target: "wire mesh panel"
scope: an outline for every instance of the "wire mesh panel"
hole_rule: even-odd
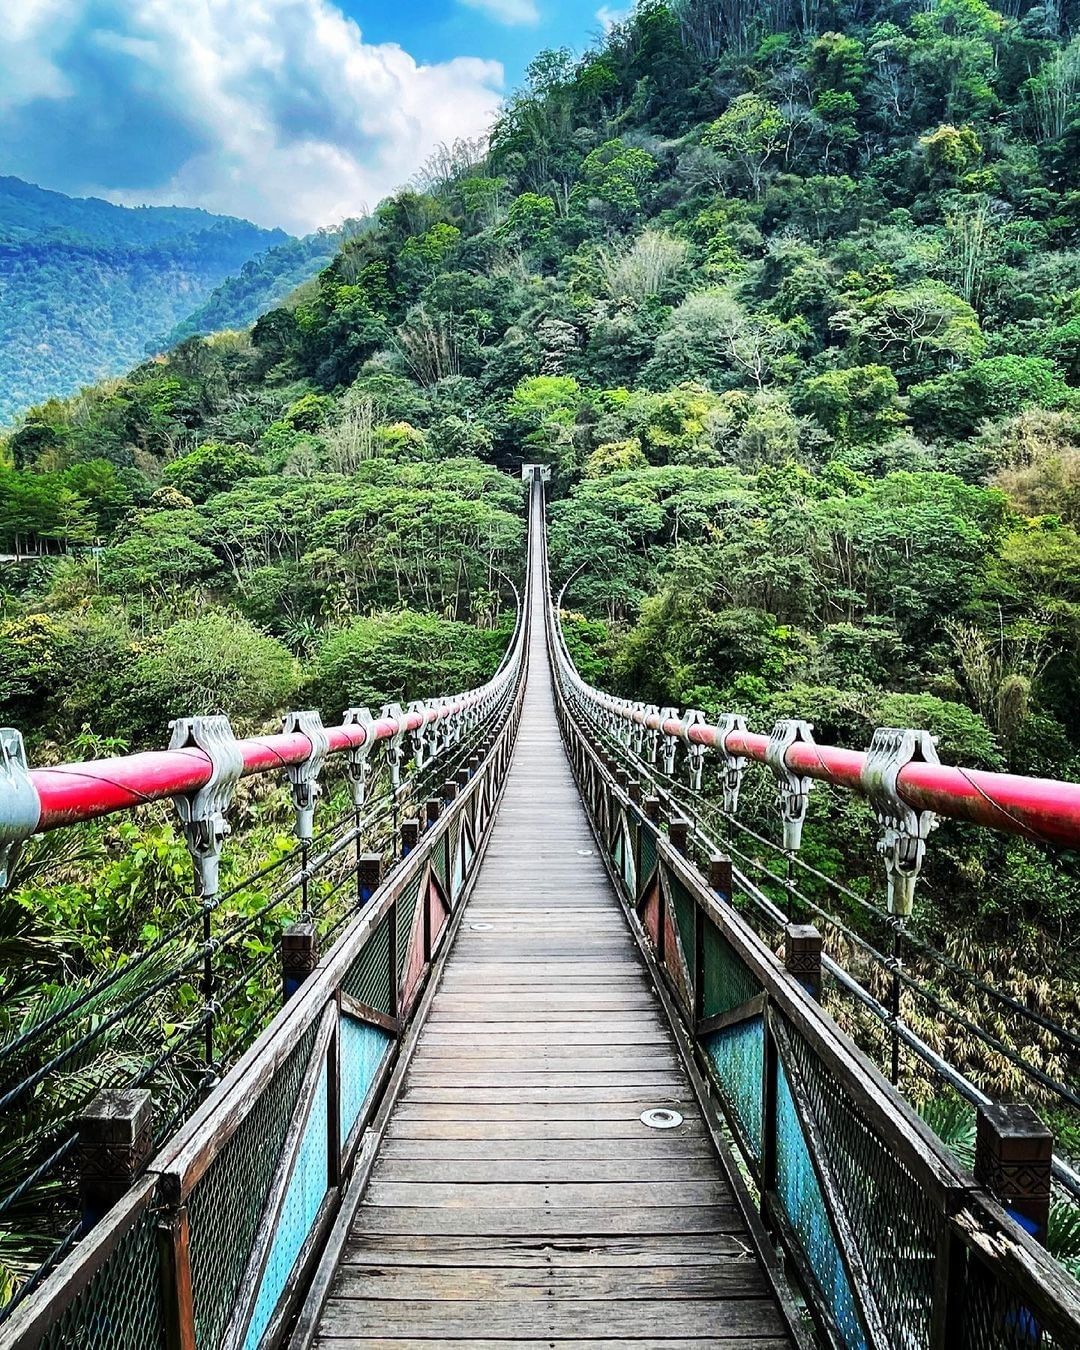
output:
[[[781,1205],[810,1270],[824,1297],[825,1305],[848,1350],[866,1350],[867,1341],[813,1165],[786,1074],[782,1066],[776,1065],[776,1191]]]
[[[446,892],[448,885],[448,877],[447,848],[448,840],[445,834],[434,847],[431,854],[433,869]]]
[[[374,929],[365,945],[342,979],[341,988],[347,994],[377,1011],[389,1014],[391,1010],[391,984],[389,968],[390,938],[390,926],[394,919],[392,910]]]
[[[421,877],[417,876],[412,880],[399,897],[395,906],[396,924],[396,944],[397,974],[399,982],[405,970],[409,956],[410,938],[413,926],[414,915],[421,886]]]
[[[452,831],[452,885],[451,889],[452,899],[456,902],[461,890],[465,875],[465,833],[461,824],[456,822]]]
[[[696,905],[692,897],[675,877],[668,876],[668,890],[682,948],[689,970],[693,971],[695,962],[695,921]]]
[[[799,1084],[801,1098],[813,1117],[814,1133],[819,1144],[818,1165],[827,1176],[841,1206],[869,1284],[868,1295],[875,1302],[881,1322],[895,1330],[904,1346],[927,1346],[930,1341],[935,1268],[942,1222],[925,1187],[906,1169],[895,1147],[882,1142],[836,1077],[790,1024],[784,1021],[783,1051]]]
[[[759,1016],[706,1036],[703,1045],[721,1088],[726,1103],[735,1116],[755,1159],[760,1160],[762,1132],[762,1091],[764,1060],[764,1019]]]
[[[393,1039],[388,1031],[342,1014],[339,1033],[340,1053],[340,1138],[343,1146],[360,1115],[385,1054]]]
[[[148,1207],[121,1240],[107,1262],[44,1335],[40,1343],[43,1350],[159,1350],[166,1350],[161,1295],[161,1280],[156,1229],[157,1215]]]
[[[654,838],[649,830],[641,830],[639,850],[640,856],[640,879],[643,884],[651,875],[656,865],[656,850]]]
[[[729,1011],[746,1003],[761,993],[761,986],[747,965],[742,961],[733,948],[712,924],[705,924],[703,934],[702,967],[703,982],[701,1014],[706,1017]]]
[[[197,1183],[188,1199],[193,1294],[198,1350],[217,1350],[229,1319],[267,1201],[318,1029],[314,1024],[305,1031],[258,1098],[255,1105]]]
[[[252,1316],[243,1342],[244,1350],[256,1350],[286,1287],[304,1243],[310,1233],[327,1192],[328,1176],[328,1070],[324,1061],[302,1137],[293,1172],[279,1216]]]

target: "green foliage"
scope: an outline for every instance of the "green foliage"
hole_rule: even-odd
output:
[[[945,374],[913,387],[909,394],[909,413],[916,429],[934,438],[960,438],[971,435],[983,419],[1008,415],[1032,406],[1054,409],[1062,407],[1068,397],[1067,387],[1053,364],[1044,358],[1008,355],[975,361],[966,369]]]
[[[243,479],[257,475],[261,468],[259,460],[243,447],[224,445],[210,441],[203,444],[195,450],[168,463],[163,470],[163,481],[196,503],[202,502],[215,493],[226,490]]]
[[[487,631],[430,614],[399,612],[358,619],[329,637],[315,657],[309,685],[312,702],[335,717],[351,706],[378,706],[383,701],[405,701],[435,690],[449,691],[470,688],[488,679],[498,665],[508,634],[507,629]]]

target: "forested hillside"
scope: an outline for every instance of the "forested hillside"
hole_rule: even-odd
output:
[[[142,358],[147,348],[204,302],[218,284],[270,249],[272,256],[258,264],[257,277],[271,304],[316,270],[320,257],[303,241],[293,241],[281,230],[263,230],[248,222],[191,208],[157,207],[124,208],[98,199],[74,199],[7,176],[0,178],[0,426],[45,396],[72,394],[84,384],[123,372]],[[257,305],[239,310],[239,321],[247,323],[260,312]]]
[[[464,147],[378,208],[372,227],[346,240],[311,292],[242,333],[188,342],[74,402],[44,403],[10,436],[0,490],[2,545],[60,555],[8,571],[0,646],[0,717],[37,735],[37,758],[88,745],[160,743],[167,716],[222,707],[244,723],[302,698],[332,714],[351,701],[422,692],[481,676],[497,660],[498,571],[516,567],[522,531],[518,489],[494,468],[539,458],[556,466],[552,553],[560,578],[584,564],[569,593],[571,637],[590,677],[657,701],[744,713],[760,729],[781,713],[813,719],[820,738],[862,747],[878,723],[929,727],[947,760],[1073,778],[1080,767],[1080,237],[1080,13],[1074,5],[992,8],[981,0],[745,6],[735,0],[647,2],[582,59],[546,52],[504,112],[485,156]],[[942,830],[930,867],[938,922],[1000,942],[1001,961],[1037,980],[1076,961],[1077,885],[1024,841],[959,839]],[[820,793],[813,860],[850,877],[873,874],[866,829]]]
[[[313,279],[331,260],[344,239],[362,228],[362,222],[351,220],[338,229],[324,229],[298,239],[290,239],[247,261],[237,274],[226,278],[203,303],[156,344],[165,350],[190,337],[250,326],[260,315],[287,300],[295,290]]]

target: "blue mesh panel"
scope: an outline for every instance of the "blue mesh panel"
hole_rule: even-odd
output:
[[[809,1155],[806,1142],[783,1066],[777,1065],[777,1128],[776,1151],[778,1197],[848,1350],[865,1350],[867,1343],[848,1279]]]
[[[459,837],[455,850],[452,887],[452,897],[456,901],[461,889],[465,874],[465,851],[467,843],[463,829]]]
[[[384,1055],[393,1038],[388,1031],[343,1014],[340,1023],[340,1135],[343,1145],[359,1116]]]
[[[310,1231],[327,1190],[328,1168],[328,1074],[324,1063],[304,1131],[295,1167],[281,1211],[253,1313],[244,1342],[244,1350],[256,1350],[291,1275],[302,1246]]]
[[[721,1086],[725,1100],[736,1116],[756,1158],[761,1157],[762,1115],[762,1084],[764,1049],[764,1025],[761,1016],[706,1036],[703,1044]]]

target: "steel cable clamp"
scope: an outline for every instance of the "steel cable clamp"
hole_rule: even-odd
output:
[[[684,728],[683,737],[686,747],[688,776],[691,790],[700,792],[702,785],[704,762],[707,747],[702,743],[691,740],[690,731],[693,726],[706,726],[706,718],[703,711],[689,708],[684,715]]]
[[[785,851],[795,853],[800,848],[803,828],[813,781],[810,777],[794,773],[786,764],[786,753],[789,747],[797,743],[813,744],[812,724],[800,719],[782,719],[775,722],[766,751],[766,762],[775,777],[777,788],[777,802],[783,823]]]
[[[287,767],[295,818],[295,834],[302,841],[310,841],[313,835],[314,809],[320,793],[318,778],[329,751],[329,737],[319,713],[315,710],[291,711],[283,718],[282,730],[283,734],[301,734],[308,739],[310,747],[308,755],[301,763]]]
[[[648,763],[656,764],[658,756],[659,736],[659,730],[647,727],[647,719],[652,716],[660,717],[660,709],[658,705],[653,704],[644,706],[643,710],[645,721],[642,728],[642,737],[643,747],[647,746],[645,750],[645,757]]]
[[[435,707],[435,701],[413,700],[408,703],[406,712],[410,715],[417,714],[421,719],[420,726],[411,733],[413,743],[414,765],[417,772],[422,771],[427,763],[437,752],[433,734],[435,723],[429,720],[429,714]]]
[[[660,710],[660,734],[663,738],[662,745],[662,755],[664,772],[668,777],[672,777],[674,773],[677,747],[678,742],[676,736],[670,736],[662,730],[664,722],[670,719],[678,719],[679,710],[675,707],[665,707]]]
[[[173,800],[194,866],[197,893],[205,902],[218,894],[219,866],[223,842],[232,831],[225,817],[244,766],[243,755],[228,718],[222,714],[175,719],[171,723],[170,751],[197,749],[203,752],[211,761],[211,776],[207,783],[190,794],[174,796]]]
[[[360,727],[364,732],[364,741],[358,746],[352,747],[346,752],[345,768],[355,810],[359,811],[365,803],[370,774],[370,757],[375,745],[372,729],[375,721],[367,707],[354,707],[346,710],[343,719],[343,725]]]
[[[39,795],[29,775],[28,764],[22,733],[13,728],[0,728],[0,889],[7,888],[11,870],[17,861],[23,845],[33,834],[40,818],[41,809]]]
[[[900,772],[910,762],[940,765],[934,737],[925,730],[878,728],[874,734],[860,774],[860,785],[884,833],[876,846],[884,861],[887,875],[889,913],[905,919],[912,914],[915,886],[925,857],[927,836],[940,822],[934,811],[917,811],[899,795],[898,780]]]
[[[721,777],[724,811],[731,816],[737,815],[742,779],[748,760],[744,755],[731,753],[727,747],[727,738],[731,733],[748,734],[748,726],[744,716],[732,712],[721,715],[718,723],[719,743],[717,747],[722,759]]]
[[[402,747],[406,733],[405,719],[407,715],[399,703],[382,706],[381,719],[394,720],[398,727],[387,741],[387,753],[390,769],[391,786],[396,789],[400,786],[403,751]]]

